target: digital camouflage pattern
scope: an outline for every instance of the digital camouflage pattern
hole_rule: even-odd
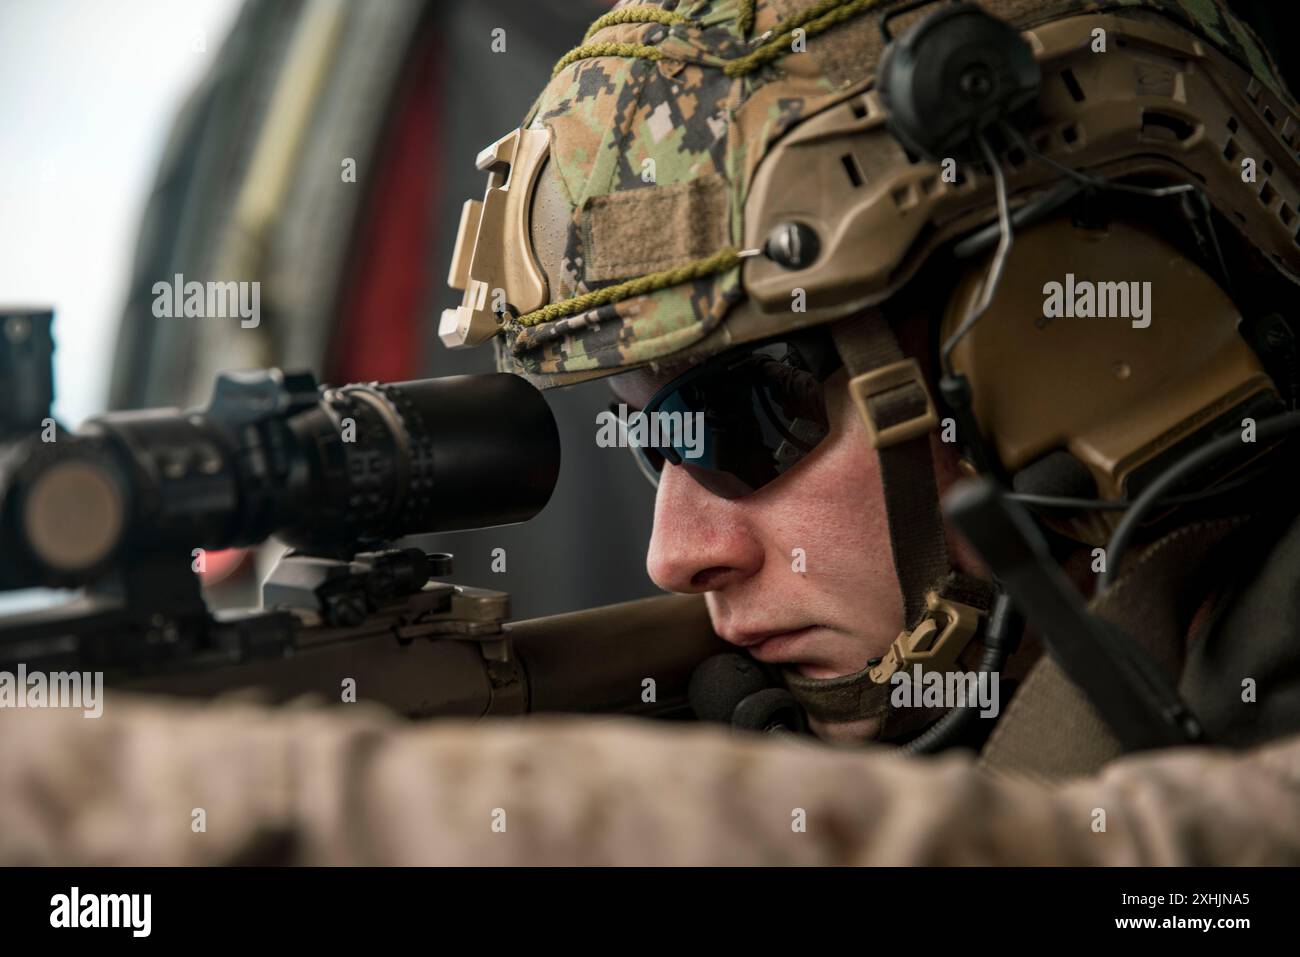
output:
[[[621,0],[616,11],[670,11],[672,23],[614,23],[589,34],[586,44],[625,44],[615,56],[597,48],[559,70],[540,96],[525,124],[551,131],[551,162],[573,212],[560,275],[552,268],[552,302],[635,277],[589,277],[587,211],[592,199],[631,190],[664,190],[711,175],[723,183],[731,247],[741,243],[743,205],[758,164],[774,142],[794,124],[868,88],[884,45],[879,18],[897,3],[876,0],[662,0],[657,4]],[[572,373],[604,374],[671,355],[696,343],[717,326],[744,294],[739,267],[532,327],[509,321],[496,341],[498,368],[525,375],[542,387],[557,384],[553,376]],[[1023,30],[1063,16],[1090,12],[1120,14],[1137,9],[1159,12],[1190,28],[1254,74],[1288,102],[1292,102],[1268,54],[1249,28],[1214,0],[981,0],[980,5]],[[739,60],[766,45],[780,44],[779,56],[745,73],[735,69]],[[787,28],[803,24],[806,51],[789,55]],[[930,11],[924,8],[890,22],[895,34]],[[818,33],[818,18],[838,12],[846,19]],[[646,160],[653,160],[654,182],[642,178]],[[659,226],[647,212],[645,228]]]

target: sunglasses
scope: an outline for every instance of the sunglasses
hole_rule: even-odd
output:
[[[754,493],[799,463],[823,441],[830,431],[824,385],[842,362],[824,329],[814,331],[737,347],[685,373],[656,392],[638,414],[640,421],[627,430],[628,442],[643,472],[656,487],[665,462],[684,467],[692,479],[714,495],[731,500]]]

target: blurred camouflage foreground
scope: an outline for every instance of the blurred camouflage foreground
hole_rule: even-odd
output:
[[[882,750],[847,751],[699,728],[668,730],[628,719],[408,724],[369,707],[270,709],[246,704],[164,705],[110,694],[102,719],[85,720],[78,711],[7,711],[0,719],[0,865],[202,865],[235,864],[376,865],[1049,865],[1271,865],[1300,863],[1300,736],[1245,753],[1185,749],[1117,759],[1097,777],[1053,787],[978,770],[967,756],[901,760]]]

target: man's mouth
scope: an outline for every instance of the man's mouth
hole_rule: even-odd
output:
[[[767,664],[790,664],[806,655],[807,646],[818,626],[811,625],[785,630],[770,630],[759,632],[738,632],[724,636],[729,641],[746,649],[756,659]]]

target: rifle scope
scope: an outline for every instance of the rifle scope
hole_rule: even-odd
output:
[[[319,387],[311,374],[288,374],[273,370],[222,374],[207,409],[116,412],[89,420],[77,433],[34,435],[0,446],[0,588],[71,587],[87,584],[127,560],[252,544],[274,535],[290,546],[324,555],[345,554],[406,535],[517,523],[534,517],[550,499],[558,474],[560,455],[557,427],[543,395],[521,378],[506,374],[466,375],[396,383]]]

